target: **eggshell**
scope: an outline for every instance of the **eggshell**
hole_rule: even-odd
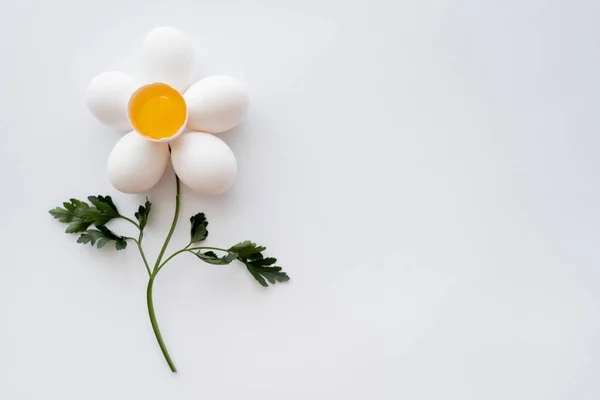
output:
[[[142,46],[142,57],[145,73],[145,77],[149,83],[158,82],[166,83],[182,93],[187,88],[195,81],[195,74],[194,51],[191,45],[180,31],[168,26],[156,28],[149,33],[145,39]]]
[[[153,187],[160,179],[164,173],[169,159],[169,152],[167,144],[148,141],[133,131],[124,136],[116,143],[111,152],[108,159],[107,168],[108,177],[113,186],[118,190],[125,193],[137,193],[145,191]]]
[[[193,130],[211,133],[219,133],[231,129],[240,123],[246,115],[248,107],[249,99],[245,86],[237,80],[231,77],[223,75],[215,75],[203,79],[197,82],[188,89],[184,95],[188,108],[188,126]]]
[[[115,129],[125,131],[131,130],[131,126],[128,119],[127,110],[127,106],[130,96],[139,86],[137,80],[130,75],[123,72],[113,71],[109,71],[101,74],[92,79],[86,90],[86,99],[88,107],[97,120],[106,125]]]
[[[180,136],[186,129],[188,117],[187,112],[187,106],[181,94],[168,85],[161,83],[153,83],[148,85],[144,85],[134,92],[130,98],[128,106],[128,116],[130,123],[135,131],[147,140],[158,142],[169,142]],[[171,113],[181,111],[185,112],[185,118],[181,123],[179,130],[170,136],[161,138],[155,138],[149,135],[137,126],[136,127],[135,118],[131,111],[139,113],[142,109],[146,107],[148,99],[152,98],[156,99],[158,97],[169,99],[178,106],[174,109],[156,108],[149,112],[153,112],[155,117],[172,121],[177,121],[177,118]],[[161,91],[166,88],[166,92],[162,91],[158,92],[154,91],[157,87],[162,87]],[[148,95],[148,89],[150,89],[150,93],[155,93]],[[153,122],[152,126],[157,127]]]
[[[174,169],[183,183],[199,194],[210,195],[216,195],[224,192],[233,184],[237,175],[237,165],[235,157],[231,149],[220,139],[210,134],[198,132],[188,132],[172,142],[171,157]]]

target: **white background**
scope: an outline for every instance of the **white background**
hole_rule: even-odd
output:
[[[458,399],[590,400],[600,398],[600,187],[599,183],[600,5],[597,1],[503,0],[256,0],[160,1],[130,0],[2,0],[0,8],[1,245],[0,280],[0,399],[40,399]],[[189,215],[205,210],[210,221],[210,244],[226,246],[247,238],[266,244],[293,278],[290,283],[263,290],[241,266],[213,267],[187,255],[175,260],[158,278],[155,288],[156,314],[180,374],[171,375],[156,344],[145,309],[145,271],[133,246],[122,252],[79,245],[46,211],[71,197],[110,193],[124,213],[132,214],[145,197],[118,194],[104,175],[107,156],[120,134],[100,125],[86,110],[83,93],[90,78],[108,69],[139,72],[139,44],[150,28],[167,23],[190,35],[198,52],[199,76],[225,72],[247,83],[253,104],[245,124],[223,136],[237,154],[240,170],[237,185],[223,197],[203,198],[184,188],[182,218],[170,251],[186,243]],[[174,182],[171,169],[149,196],[155,204],[147,234],[147,250],[154,259],[168,228],[173,208]],[[113,229],[131,234],[127,227],[114,224]]]

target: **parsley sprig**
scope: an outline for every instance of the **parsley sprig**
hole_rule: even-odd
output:
[[[115,246],[117,250],[125,249],[127,245],[126,238],[118,235],[113,232],[105,226],[110,221],[117,218],[122,218],[134,222],[120,214],[111,196],[89,196],[88,199],[91,205],[84,201],[73,199],[63,203],[63,207],[57,207],[49,211],[52,216],[60,221],[68,224],[65,233],[81,233],[77,243],[96,245],[99,249],[110,242],[115,242]],[[87,229],[94,224],[96,229]]]
[[[169,231],[153,268],[149,264],[142,245],[145,229],[148,223],[152,205],[147,198],[134,215],[135,220],[121,214],[110,196],[89,196],[86,201],[72,199],[63,203],[63,207],[52,208],[49,213],[60,222],[67,224],[66,233],[80,235],[76,242],[101,248],[112,242],[117,250],[125,249],[129,240],[135,242],[149,277],[147,288],[147,304],[150,321],[160,348],[172,372],[177,371],[162,337],[155,314],[152,294],[154,281],[157,275],[172,259],[181,254],[190,253],[205,263],[218,266],[228,265],[237,260],[240,264],[244,265],[253,278],[264,287],[290,280],[289,276],[276,264],[277,259],[263,255],[267,248],[250,241],[243,241],[227,248],[197,245],[207,239],[208,233],[208,222],[204,213],[198,213],[190,218],[190,241],[185,247],[173,253],[163,261],[164,255],[178,222],[180,206],[180,181],[176,175],[176,197],[174,217]],[[119,235],[105,226],[114,219],[123,219],[135,226],[138,231],[138,238]]]

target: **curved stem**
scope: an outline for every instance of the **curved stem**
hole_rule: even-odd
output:
[[[175,173],[176,183],[176,200],[174,217],[172,223],[170,230],[165,241],[155,264],[153,273],[154,277],[160,265],[165,252],[176,227],[178,219],[180,206],[180,181],[177,175]]]
[[[143,233],[141,230],[138,239],[137,239],[130,237],[124,236],[123,238],[127,240],[130,240],[135,242],[138,248],[140,254],[142,258],[146,269],[149,276],[151,276],[151,272],[149,266],[149,264],[146,258],[145,253],[143,249],[141,244],[143,237]]]
[[[155,271],[155,275],[162,269],[164,265],[165,265],[173,258],[179,254],[190,250],[188,248],[184,248],[184,249],[179,250],[174,253],[167,258]]]
[[[152,327],[161,350],[172,372],[175,373],[177,372],[176,368],[170,356],[163,339],[156,318],[153,303],[152,293],[154,280],[154,276],[151,276],[148,282],[147,291],[147,301],[148,311]]]
[[[219,248],[217,247],[205,246],[202,246],[198,247],[188,248],[186,249],[190,251],[197,250],[214,250],[221,251],[229,253],[231,253],[232,252],[227,249]]]
[[[221,251],[229,253],[231,253],[229,250],[221,248],[208,246],[192,247],[190,249],[189,245],[187,245],[189,246],[179,250],[172,254],[161,264],[159,266],[156,270],[154,275],[156,275],[171,259],[180,254],[186,252],[192,252],[196,250],[214,250]]]
[[[139,224],[131,219],[125,216],[121,215],[119,217],[129,222],[134,225],[139,229],[141,229]]]
[[[141,244],[143,237],[143,232],[140,230],[139,238],[136,241],[139,252],[143,260],[144,264],[149,276],[153,275],[152,274],[147,260]]]
[[[148,311],[152,327],[161,350],[172,372],[175,373],[176,369],[172,360],[171,359],[161,334],[156,318],[153,303],[152,292],[154,280],[159,270],[161,262],[175,229],[179,215],[180,203],[180,181],[177,175],[175,173],[176,183],[176,198],[175,211],[171,227],[160,252],[155,264],[154,269],[150,275],[147,288],[147,301]]]

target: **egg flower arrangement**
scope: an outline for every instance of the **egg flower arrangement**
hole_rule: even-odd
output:
[[[101,248],[112,242],[117,250],[125,249],[129,242],[135,242],[148,275],[146,295],[149,318],[159,346],[172,373],[177,371],[163,339],[155,314],[152,295],[155,278],[168,262],[180,254],[189,253],[206,263],[219,266],[237,261],[244,265],[253,278],[264,287],[289,280],[289,276],[276,263],[276,258],[264,256],[265,247],[250,241],[243,241],[229,247],[201,246],[208,234],[208,222],[203,212],[190,217],[190,239],[186,246],[165,257],[166,251],[179,219],[180,201],[180,181],[200,195],[217,195],[224,192],[234,183],[237,173],[236,159],[230,147],[215,135],[237,126],[245,116],[248,108],[248,96],[244,85],[232,77],[221,75],[210,76],[195,82],[195,64],[193,47],[181,32],[171,27],[160,27],[151,31],[143,41],[142,58],[145,76],[139,79],[123,72],[112,71],[103,73],[93,78],[86,90],[88,108],[98,121],[112,128],[127,132],[114,146],[108,158],[107,173],[111,184],[119,191],[125,193],[140,193],[149,190],[162,178],[170,158],[175,174],[176,188],[174,218],[155,263],[149,263],[143,248],[143,240],[152,205],[147,198],[131,219],[121,213],[110,196],[93,195],[84,200],[72,199],[49,211],[53,217],[68,225],[65,232],[79,235],[77,242]],[[137,238],[120,235],[107,227],[108,222],[120,219],[130,223],[138,230]]]

